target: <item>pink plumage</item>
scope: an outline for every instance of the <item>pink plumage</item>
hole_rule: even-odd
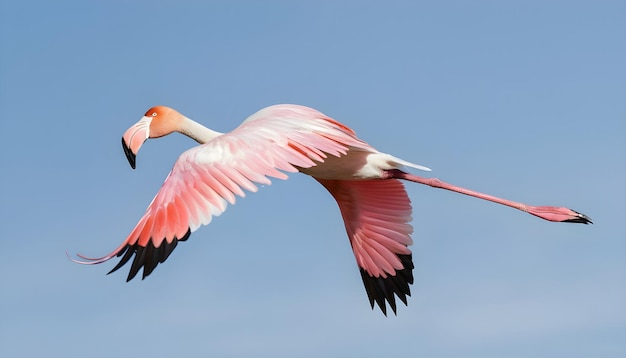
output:
[[[396,312],[395,296],[406,304],[413,281],[411,252],[407,246],[412,245],[411,203],[400,179],[458,192],[512,207],[551,221],[590,223],[589,217],[566,208],[529,206],[450,185],[433,178],[423,178],[405,172],[403,168],[429,169],[378,151],[357,137],[350,128],[312,108],[294,105],[275,105],[261,110],[249,117],[234,131],[224,134],[208,129],[168,107],[159,106],[151,108],[137,123],[127,130],[122,139],[123,148],[131,165],[135,169],[136,154],[145,140],[179,132],[197,141],[200,145],[182,153],[159,191],[136,226],[118,248],[102,258],[89,258],[78,254],[83,260],[73,260],[83,264],[99,264],[117,256],[122,258],[110,272],[115,271],[133,259],[127,280],[131,280],[143,268],[143,278],[151,274],[157,265],[165,261],[179,242],[187,240],[191,233],[225,211],[228,204],[235,204],[237,196],[244,197],[246,191],[257,192],[257,184],[270,185],[270,178],[287,179],[286,173],[301,172],[317,179],[337,201],[372,308],[375,302],[386,315],[387,304]]]

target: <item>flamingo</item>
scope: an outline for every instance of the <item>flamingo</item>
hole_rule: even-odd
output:
[[[182,133],[201,144],[182,153],[160,189],[135,227],[121,245],[107,255],[99,258],[92,258],[79,254],[73,261],[83,264],[99,264],[116,257],[122,257],[109,273],[115,272],[133,259],[126,281],[133,279],[143,267],[142,280],[150,275],[156,267],[167,259],[179,242],[187,240],[193,232],[224,212],[229,204],[235,204],[236,196],[245,197],[245,191],[256,192],[258,184],[271,185],[269,177],[287,179],[287,173],[300,172],[311,176],[327,189],[337,202],[371,307],[376,303],[383,314],[387,316],[387,304],[396,315],[396,297],[406,305],[413,279],[412,253],[408,247],[412,244],[411,203],[401,179],[463,194],[514,208],[552,222],[593,223],[588,216],[567,208],[548,206],[531,206],[451,185],[436,178],[426,178],[407,173],[406,168],[427,171],[431,169],[379,151],[357,137],[352,129],[316,110],[305,106],[282,104],[264,108],[247,118],[234,130],[225,134],[207,128],[171,108],[160,106],[150,108],[140,120],[126,131],[122,138],[122,146],[131,167],[136,168],[136,155],[146,139],[162,137],[174,132]]]

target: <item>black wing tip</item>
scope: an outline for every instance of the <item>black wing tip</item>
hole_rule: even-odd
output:
[[[192,231],[188,230],[186,234],[181,239],[175,238],[169,243],[164,240],[159,247],[155,247],[151,239],[146,246],[141,246],[137,244],[126,245],[116,256],[123,256],[114,268],[106,274],[110,274],[116,271],[126,264],[134,256],[126,281],[127,283],[134,278],[143,266],[142,280],[149,276],[159,264],[165,262],[177,245],[179,241],[186,241],[189,237]]]
[[[395,297],[399,298],[407,306],[407,296],[411,295],[409,285],[414,283],[412,271],[414,267],[412,260],[412,254],[407,255],[398,255],[403,265],[404,269],[396,271],[395,277],[388,275],[386,278],[370,276],[368,272],[360,268],[361,275],[370,303],[371,308],[374,309],[374,302],[379,307],[384,315],[387,316],[387,303],[395,315],[397,315],[397,307]]]

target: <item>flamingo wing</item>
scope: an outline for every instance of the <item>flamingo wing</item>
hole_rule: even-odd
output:
[[[166,260],[179,241],[185,241],[191,233],[225,211],[228,203],[234,204],[237,196],[245,197],[244,189],[251,192],[257,191],[257,184],[271,184],[269,177],[287,179],[285,172],[297,172],[299,168],[308,168],[324,161],[327,155],[340,156],[345,155],[349,147],[368,148],[367,144],[357,139],[353,131],[318,112],[309,108],[292,106],[288,108],[269,108],[256,113],[235,130],[181,154],[161,188],[132,232],[116,250],[101,258],[91,258],[79,255],[84,261],[74,260],[84,264],[98,264],[117,256],[122,258],[109,273],[116,271],[134,258],[126,281],[132,280],[143,267],[143,278],[149,275],[158,264]]]
[[[317,179],[332,195],[338,203],[350,241],[365,287],[372,309],[375,301],[386,316],[386,301],[396,314],[395,294],[406,306],[407,302],[406,296],[410,296],[410,286],[413,282],[413,267],[411,251],[406,247],[412,244],[410,234],[414,231],[410,223],[412,210],[409,198],[402,183],[398,180],[365,180],[361,181]]]

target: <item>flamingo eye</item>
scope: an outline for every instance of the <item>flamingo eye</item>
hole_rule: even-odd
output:
[[[154,111],[152,114],[153,117],[156,117],[157,115],[156,111],[155,113]]]

